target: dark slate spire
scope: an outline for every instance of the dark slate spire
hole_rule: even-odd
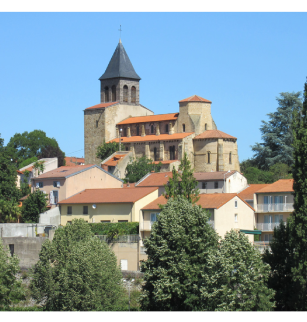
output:
[[[120,40],[114,53],[111,59],[105,72],[99,79],[100,80],[114,78],[127,78],[139,80],[141,79],[136,73],[124,48]]]

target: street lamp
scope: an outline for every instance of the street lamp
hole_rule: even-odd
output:
[[[224,174],[224,190],[223,188],[224,192],[225,194],[226,192],[226,185],[225,176],[226,174],[232,172],[229,170],[225,173]]]

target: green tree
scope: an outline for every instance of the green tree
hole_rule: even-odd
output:
[[[35,156],[30,158],[29,158],[23,161],[19,164],[19,169],[20,169],[38,160],[39,159]]]
[[[16,133],[10,140],[7,146],[11,154],[12,159],[17,162],[18,169],[19,165],[25,160],[36,156],[37,157],[41,156],[44,151],[49,147],[49,149],[54,148],[54,149],[58,148],[58,144],[56,140],[52,138],[47,137],[45,132],[40,130],[35,130],[31,132]],[[57,156],[52,154],[47,157],[55,157]]]
[[[35,190],[34,192],[29,194],[28,198],[24,200],[22,208],[22,217],[24,222],[31,223],[37,223],[39,219],[39,214],[47,210],[47,201],[46,194],[39,190]]]
[[[198,206],[191,203],[184,197],[178,196],[176,200],[170,198],[162,210],[158,217],[158,221],[153,225],[150,237],[144,240],[144,245],[149,259],[141,263],[141,270],[144,274],[145,283],[143,286],[143,293],[141,297],[141,304],[142,310],[153,311],[182,311],[201,310],[203,306],[200,289],[202,280],[206,272],[207,260],[210,253],[217,248],[218,240],[218,236],[214,230],[208,223],[209,215],[202,209]]]
[[[107,143],[105,142],[97,148],[97,158],[101,158],[99,159],[104,160],[107,158],[115,152],[124,149],[124,147],[121,143],[121,149],[119,149],[119,143],[115,142],[109,142]]]
[[[274,175],[272,172],[259,169],[255,167],[247,167],[243,173],[247,180],[249,184],[256,184],[273,183],[274,181]]]
[[[172,198],[176,199],[180,196],[186,197],[188,201],[194,203],[198,201],[199,189],[196,188],[198,183],[193,174],[193,169],[191,168],[191,164],[185,153],[183,158],[179,166],[179,171],[177,172],[173,166],[172,173],[172,178],[170,178],[168,184],[165,185],[165,191],[164,196],[167,198]]]
[[[65,166],[66,162],[65,161],[65,153],[59,148],[58,144],[47,144],[46,146],[42,147],[39,156],[40,160],[42,158],[53,158],[57,157],[58,159],[58,167]]]
[[[272,165],[269,170],[273,175],[274,182],[280,179],[288,179],[292,178],[292,171],[291,167],[286,164],[282,163],[277,163],[273,165]]]
[[[144,156],[142,157],[137,159],[133,161],[132,158],[127,166],[125,172],[125,182],[129,182],[132,183],[136,182],[146,175],[148,173],[152,171],[157,172],[159,172],[161,168],[162,164],[161,163],[157,164],[153,163],[151,159],[149,159]]]
[[[257,143],[251,148],[254,153],[254,160],[260,169],[264,170],[268,170],[270,166],[280,162],[284,163],[290,166],[293,164],[293,149],[292,142],[293,144],[292,123],[292,116],[294,111],[298,111],[302,107],[301,92],[293,93],[284,92],[286,93],[280,93],[280,97],[276,98],[279,105],[276,112],[268,114],[269,118],[269,122],[263,121],[260,129],[262,136],[263,143]]]
[[[295,309],[295,304],[300,291],[299,283],[293,281],[292,267],[294,267],[294,249],[290,242],[290,237],[291,235],[289,221],[286,226],[282,220],[279,226],[274,228],[274,237],[270,244],[270,250],[266,249],[263,258],[264,262],[269,264],[271,268],[271,273],[268,280],[268,286],[276,291],[275,298],[276,306],[275,311],[291,311]]]
[[[15,254],[11,256],[8,250],[5,249],[0,238],[0,309],[4,310],[9,308],[9,306],[15,303],[20,300],[24,299],[24,290],[21,285],[21,281],[16,279],[16,274],[20,271],[19,265],[19,261]]]
[[[74,219],[71,224],[56,230],[54,238],[51,243],[48,239],[43,245],[39,256],[39,260],[35,266],[31,288],[35,299],[39,301],[46,299],[45,309],[49,311],[108,311],[118,309],[122,304],[123,297],[124,292],[121,281],[122,276],[120,270],[117,266],[117,260],[114,254],[107,244],[101,241],[93,235],[89,226],[83,219]]]
[[[294,113],[293,121],[294,153],[293,177],[294,181],[293,185],[294,193],[294,211],[292,217],[290,218],[291,242],[292,247],[295,249],[294,254],[293,280],[299,283],[300,287],[299,297],[298,298],[293,309],[301,311],[307,311],[307,197],[307,171],[306,173],[307,165],[307,82],[305,82],[304,91],[304,100],[302,109]]]
[[[29,183],[30,172],[27,170],[26,169],[23,173],[23,179],[20,183],[20,193],[22,197],[27,195],[31,193],[31,189]]]
[[[13,223],[18,221],[18,219],[21,215],[21,209],[15,201],[10,200],[6,200],[0,199],[0,222],[5,223]]]
[[[41,173],[43,173],[45,168],[44,161],[36,161],[33,165],[33,167],[36,171],[37,169],[38,175]]]

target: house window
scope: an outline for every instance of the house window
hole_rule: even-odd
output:
[[[83,214],[88,214],[88,206],[83,206]]]
[[[202,189],[207,189],[207,183],[206,182],[202,182]]]
[[[72,206],[68,206],[67,209],[67,215],[71,215],[72,213]]]
[[[150,221],[153,222],[157,221],[158,219],[158,217],[159,213],[151,213],[150,217]]]
[[[137,132],[137,136],[141,135],[139,134],[140,130],[139,132],[139,126],[136,127]]]
[[[71,221],[67,221],[67,224],[71,224],[73,222]]]
[[[234,217],[235,223],[239,222],[238,221],[238,214],[235,214]]]
[[[131,103],[136,103],[136,87],[132,86],[131,91]]]
[[[273,237],[273,234],[265,234],[264,237],[264,241],[268,242],[272,241]]]
[[[206,163],[210,164],[211,162],[211,152],[208,152],[207,154],[207,158],[208,162]]]
[[[104,88],[105,96],[105,102],[109,102],[109,88],[107,86]]]
[[[229,156],[229,164],[232,164],[232,153],[230,151]]]
[[[51,191],[50,194],[50,203],[53,204],[57,204],[59,200],[58,199],[58,191]]]
[[[169,130],[168,129],[168,124],[166,124],[165,127],[165,131],[167,134]]]
[[[129,149],[127,145],[125,148],[125,151],[129,151]]]
[[[102,220],[99,222],[104,223],[110,223],[110,220]]]
[[[14,254],[14,244],[9,244],[9,249],[11,256],[12,258]]]
[[[217,189],[218,187],[218,182],[214,182],[214,188]]]
[[[169,146],[169,160],[175,160],[175,146]]]
[[[123,88],[123,100],[124,102],[128,102],[128,87],[126,84]]]
[[[127,128],[124,128],[124,137],[127,137]]]
[[[115,102],[116,100],[116,87],[114,84],[112,87],[112,102]]]
[[[151,134],[154,134],[154,127],[155,126],[151,125]]]
[[[235,201],[235,208],[238,208],[238,203],[239,202]]]
[[[182,124],[182,131],[185,132],[185,124]]]
[[[118,223],[124,222],[128,222],[128,220],[118,220]]]
[[[128,270],[128,260],[124,259],[121,259],[120,262],[121,270],[123,271],[124,270]]]
[[[56,187],[60,187],[60,182],[58,181],[53,181],[53,186]]]
[[[39,188],[43,188],[43,182],[39,182]]]
[[[157,149],[158,148],[154,147],[154,161],[157,161],[158,160],[158,156]]]

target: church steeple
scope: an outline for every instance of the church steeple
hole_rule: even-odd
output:
[[[119,42],[113,55],[107,67],[105,72],[99,79],[101,83],[101,103],[114,102],[118,101],[119,103],[131,105],[139,105],[139,82],[141,79],[135,71],[133,66],[122,44],[120,39]]]

